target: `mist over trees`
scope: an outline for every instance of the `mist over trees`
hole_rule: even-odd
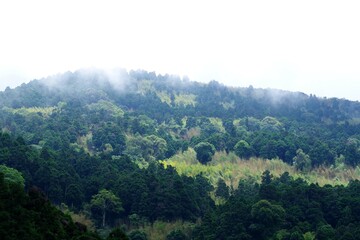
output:
[[[15,184],[22,198],[27,198],[34,186],[43,198],[58,206],[65,206],[71,216],[80,218],[89,231],[93,225],[99,229],[127,226],[113,232],[109,237],[128,233],[129,237],[144,236],[146,227],[161,222],[185,221],[194,224],[188,229],[172,229],[167,239],[310,239],[314,237],[327,240],[331,234],[338,239],[357,236],[358,220],[357,213],[358,181],[354,179],[346,186],[321,186],[291,177],[287,172],[276,178],[269,171],[265,171],[261,179],[242,178],[237,186],[232,183],[232,172],[217,173],[221,177],[213,179],[210,171],[193,176],[178,173],[177,169],[166,163],[168,159],[194,152],[194,159],[187,159],[199,168],[211,167],[218,159],[220,153],[238,158],[230,161],[249,161],[253,158],[280,160],[292,166],[298,171],[305,174],[315,169],[323,168],[346,172],[351,169],[356,172],[360,161],[360,103],[336,98],[329,99],[273,89],[229,88],[215,81],[205,84],[170,75],[159,75],[141,70],[127,72],[121,69],[110,72],[92,69],[70,72],[34,81],[0,93],[0,171],[6,184]],[[0,217],[2,225],[7,220]]]

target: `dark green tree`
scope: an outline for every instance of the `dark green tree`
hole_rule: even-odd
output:
[[[271,204],[268,200],[260,200],[252,206],[251,211],[251,216],[253,220],[253,224],[250,227],[256,236],[260,236],[263,238],[270,236],[277,230],[282,228],[282,224],[285,219],[285,211],[282,206],[278,205]]]
[[[316,232],[316,238],[319,240],[328,240],[335,239],[335,232],[332,226],[327,224],[326,224],[319,226]]]
[[[196,156],[199,162],[203,164],[205,164],[212,160],[212,157],[215,153],[215,147],[211,144],[207,142],[201,142],[195,146],[194,149],[196,152]]]
[[[228,199],[230,195],[229,194],[229,187],[228,187],[223,179],[219,178],[218,182],[217,183],[217,187],[215,193],[216,196],[221,197],[225,199]]]
[[[234,150],[237,156],[241,157],[239,158],[244,158],[246,159],[252,156],[253,152],[253,150],[249,144],[249,143],[244,140],[239,140],[241,141],[237,142],[234,148]]]
[[[171,231],[166,237],[166,240],[186,240],[188,239],[186,235],[180,230],[175,230]]]
[[[131,231],[128,235],[129,239],[132,240],[146,240],[148,239],[146,233],[142,231],[138,230],[133,230],[135,231]]]
[[[106,240],[130,240],[128,236],[119,228],[114,228],[116,229],[112,230],[108,237],[107,236]]]
[[[105,227],[106,219],[106,214],[111,212],[115,213],[119,213],[123,211],[122,204],[119,198],[112,193],[111,191],[105,189],[101,189],[98,194],[94,195],[91,200],[91,207],[94,208],[98,208],[101,210],[102,216],[102,227]]]

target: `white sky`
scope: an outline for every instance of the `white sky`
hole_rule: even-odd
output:
[[[0,91],[7,86],[13,87],[33,79],[71,70],[87,67],[141,69],[171,74],[186,75],[192,80],[207,82],[213,79],[228,85],[239,86],[269,87],[315,94],[321,96],[346,98],[360,101],[360,1],[302,0],[229,1],[171,0],[88,1],[71,0],[53,1],[49,0],[13,1],[0,0]]]

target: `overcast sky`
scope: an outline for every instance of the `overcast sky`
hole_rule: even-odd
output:
[[[33,79],[81,68],[92,67],[107,68],[122,67],[128,69],[143,69],[163,74],[168,73],[188,76],[192,80],[207,82],[214,79],[227,85],[240,86],[269,87],[315,94],[319,96],[346,98],[360,101],[360,1],[320,1],[316,0],[252,1],[202,1],[188,0],[174,1],[168,0],[90,1],[64,0],[60,1],[40,0],[25,1],[13,0],[0,2],[0,91],[7,86],[13,87]]]

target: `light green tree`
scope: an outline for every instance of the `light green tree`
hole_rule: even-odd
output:
[[[128,138],[127,143],[127,147],[125,153],[131,156],[138,158],[142,158],[146,160],[147,161],[158,159],[163,159],[164,155],[167,150],[167,142],[162,138],[153,135],[142,137],[142,136],[138,134],[136,135]]]
[[[18,170],[11,168],[8,167],[4,165],[0,165],[0,172],[4,174],[4,180],[9,183],[13,183],[17,184],[23,188],[24,188],[25,184],[25,181],[22,175]]]
[[[311,166],[311,160],[309,156],[310,155],[305,154],[302,149],[298,149],[296,152],[296,156],[293,159],[293,163],[296,169],[302,171],[306,171],[310,170]]]
[[[315,240],[315,233],[311,232],[307,232],[303,234],[304,240]]]
[[[123,211],[122,204],[121,200],[113,193],[111,191],[104,189],[103,189],[99,191],[99,193],[93,196],[91,202],[91,207],[96,207],[101,209],[102,215],[102,227],[106,226],[105,225],[106,219],[106,213],[111,212],[115,213],[119,213]]]
[[[283,129],[283,126],[281,122],[275,118],[273,117],[267,116],[261,121],[260,126],[262,130],[277,131],[279,131]]]
[[[150,151],[150,154],[156,158],[156,159],[163,158],[165,153],[167,150],[167,142],[162,138],[158,137],[154,135],[150,135],[145,137],[146,141],[150,143],[150,146],[148,147]]]

